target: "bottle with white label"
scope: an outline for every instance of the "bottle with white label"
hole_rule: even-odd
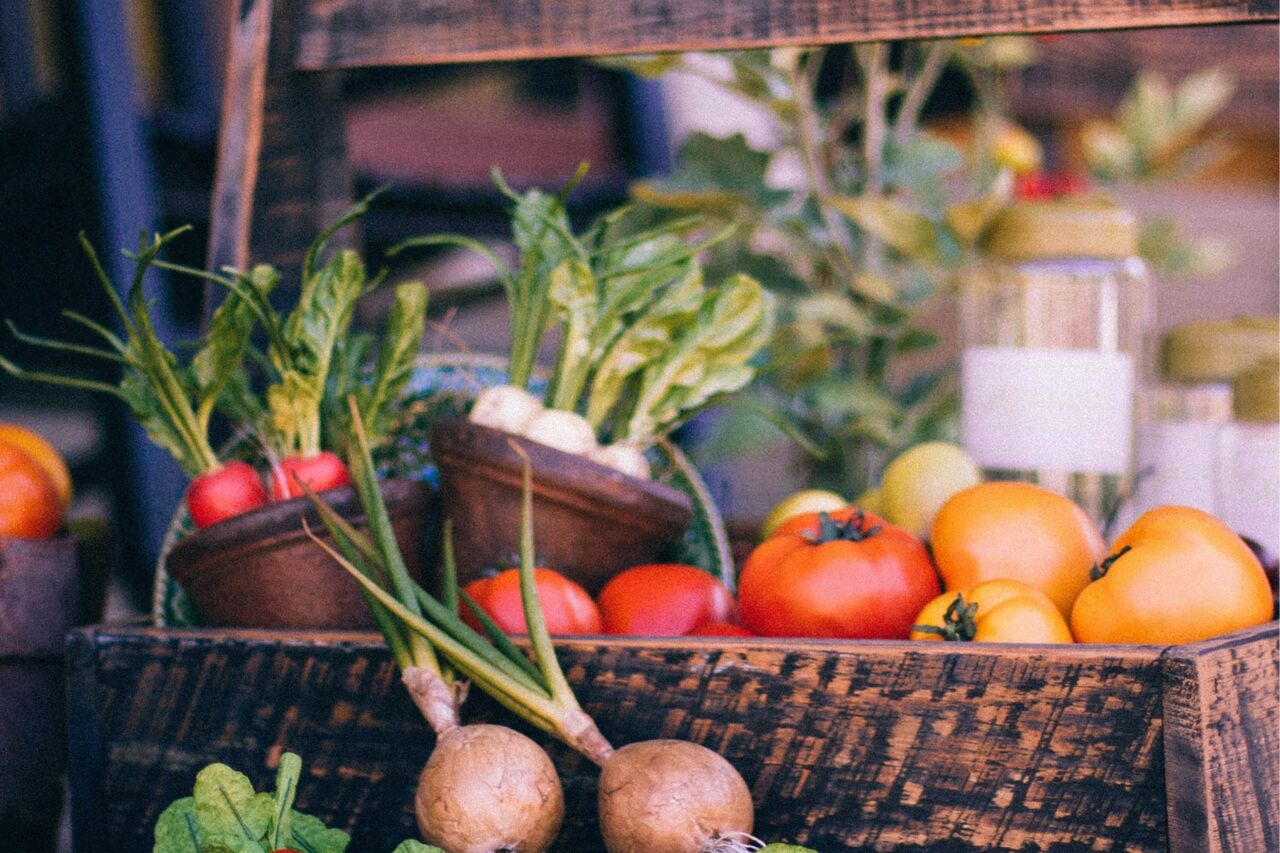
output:
[[[964,445],[989,479],[1015,479],[1037,483],[1072,498],[1102,525],[1128,494],[1133,478],[1135,395],[1151,315],[1145,268],[1137,254],[1138,225],[1128,210],[1093,198],[1019,202],[1005,209],[986,232],[980,256],[966,268],[961,280],[961,407]]]

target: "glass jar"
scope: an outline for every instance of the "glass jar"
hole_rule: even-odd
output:
[[[1216,498],[1219,518],[1234,530],[1257,541],[1273,554],[1280,552],[1280,358],[1267,358],[1237,376],[1233,384],[1234,421],[1224,428],[1221,445],[1221,465]]]
[[[1004,209],[989,229],[979,257],[962,275],[960,300],[962,433],[965,446],[989,479],[1016,479],[1040,484],[1072,499],[1101,524],[1129,492],[1133,471],[1135,392],[1150,310],[1145,266],[1137,256],[1137,222],[1129,212],[1104,200],[1072,200],[1021,202]]]
[[[1218,515],[1220,480],[1230,452],[1223,447],[1233,415],[1233,378],[1260,359],[1280,355],[1280,317],[1240,317],[1232,319],[1192,323],[1173,328],[1164,338],[1161,350],[1161,375],[1159,383],[1141,396],[1137,456],[1138,479],[1132,504],[1125,509],[1123,522],[1131,521],[1147,509],[1167,504],[1192,506]]]

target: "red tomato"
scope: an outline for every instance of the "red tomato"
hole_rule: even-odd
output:
[[[787,522],[793,530],[773,536],[754,550],[743,565],[739,580],[739,605],[742,626],[760,636],[907,639],[918,611],[941,592],[937,575],[922,543],[904,530],[853,508],[841,511],[798,517]]]
[[[728,621],[734,609],[733,595],[722,582],[698,567],[684,564],[647,564],[628,569],[611,578],[598,595],[605,634],[664,636],[682,636],[706,623]]]
[[[351,484],[349,471],[339,456],[329,451],[322,451],[312,456],[290,456],[280,461],[272,470],[269,477],[272,502],[304,496],[305,492],[298,482],[304,483],[316,492]]]
[[[225,463],[220,467],[196,477],[189,484],[186,494],[186,501],[191,518],[197,528],[203,528],[267,504],[267,495],[257,471],[246,462],[234,460]]]
[[[548,632],[554,635],[601,633],[601,614],[596,604],[584,588],[555,571],[545,568],[535,568],[535,579],[539,600]],[[519,569],[511,568],[493,577],[474,580],[464,587],[465,592],[508,634],[523,634],[527,632],[519,581]],[[464,602],[460,607],[462,620],[480,632],[482,626]]]
[[[751,637],[756,636],[741,626],[726,622],[708,622],[690,631],[686,636],[721,637]]]

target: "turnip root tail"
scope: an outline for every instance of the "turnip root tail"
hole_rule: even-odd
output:
[[[700,853],[753,848],[741,846],[753,828],[754,812],[749,789],[737,771],[722,756],[698,744],[676,740],[655,740],[623,745],[604,763],[599,781],[598,806],[602,834],[609,853]],[[740,847],[724,847],[736,840]]]
[[[548,848],[558,832],[564,816],[564,800],[560,781],[547,754],[531,739],[506,727],[484,724],[455,727],[442,734],[420,777],[415,799],[415,809],[419,828],[425,840],[452,853],[540,853]]]
[[[766,842],[748,833],[729,833],[712,839],[703,849],[702,853],[756,853],[766,846]]]
[[[459,725],[458,710],[465,699],[467,690],[465,682],[455,682],[453,689],[435,672],[423,667],[409,666],[402,671],[402,681],[416,705],[434,732],[439,736]]]

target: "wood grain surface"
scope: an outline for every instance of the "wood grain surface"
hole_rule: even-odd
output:
[[[777,45],[946,37],[990,33],[1035,32],[1169,26],[1269,20],[1277,17],[1277,0],[1090,0],[1068,3],[1033,0],[744,0],[514,0],[497,3],[487,0],[308,0],[300,13],[297,67],[319,69],[386,64],[413,64],[637,52],[743,48]]]
[[[588,639],[560,642],[561,658],[585,706],[615,744],[661,736],[696,740],[726,755],[746,777],[758,807],[758,835],[804,843],[823,851],[1129,850],[1190,852],[1198,846],[1167,846],[1164,716],[1183,707],[1163,697],[1166,656],[1156,647],[1007,647],[885,642],[672,641]],[[432,738],[400,686],[385,648],[373,635],[237,631],[233,633],[98,628],[72,635],[72,784],[78,850],[149,851],[153,822],[167,802],[189,793],[197,769],[220,760],[248,773],[261,788],[270,784],[281,750],[296,750],[305,760],[298,807],[353,832],[352,851],[386,851],[415,831],[409,800]],[[600,850],[594,815],[595,768],[554,742],[548,747],[565,780],[569,811],[557,851]],[[1243,731],[1226,727],[1197,753],[1234,764],[1246,759],[1275,776],[1275,741],[1241,742]],[[1273,639],[1248,634],[1228,649],[1209,652],[1209,672],[1227,672],[1229,657]],[[467,718],[512,722],[505,712],[479,697],[467,707]],[[1258,690],[1275,689],[1274,670],[1258,674]],[[1214,770],[1229,789],[1238,772]],[[1191,779],[1182,790],[1192,800],[1198,783]],[[1231,838],[1241,820],[1221,828]],[[1242,812],[1266,805],[1242,802]]]

